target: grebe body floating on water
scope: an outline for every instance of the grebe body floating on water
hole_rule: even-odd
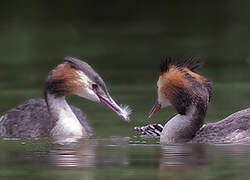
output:
[[[250,143],[250,108],[235,113],[221,121],[213,123],[204,124],[204,120],[206,115],[207,109],[212,93],[212,85],[211,81],[200,75],[195,72],[195,69],[200,66],[198,58],[192,57],[184,61],[178,62],[167,57],[161,66],[161,74],[157,83],[158,89],[158,98],[156,103],[149,114],[149,118],[163,108],[172,105],[176,110],[179,113],[167,122],[164,127],[160,124],[152,124],[140,127],[135,127],[135,129],[145,135],[160,136],[160,142],[164,144],[168,144],[188,142],[199,143]]]
[[[65,95],[74,94],[95,102],[101,102],[122,118],[128,121],[129,120],[130,110],[128,107],[121,107],[111,98],[104,82],[100,76],[86,63],[76,58],[66,57],[64,63],[59,65],[49,73],[48,77],[46,78],[44,91],[45,95],[45,99],[31,99],[16,107],[10,110],[0,118],[0,136],[8,137],[27,138],[51,137],[57,141],[73,141],[79,138],[91,136],[93,132],[84,113],[79,109],[73,106],[69,106],[65,99]]]

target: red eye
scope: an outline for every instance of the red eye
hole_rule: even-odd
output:
[[[98,85],[96,84],[92,84],[92,88],[95,89],[99,88],[98,87]]]

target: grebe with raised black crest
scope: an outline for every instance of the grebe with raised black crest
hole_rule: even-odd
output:
[[[218,122],[205,124],[204,123],[207,111],[208,105],[212,95],[212,85],[211,81],[195,72],[195,71],[200,65],[198,57],[192,57],[182,61],[178,61],[168,58],[161,64],[161,73],[157,82],[158,90],[158,98],[156,103],[149,114],[149,118],[163,108],[172,105],[176,110],[179,113],[171,119],[163,126],[160,124],[152,124],[140,127],[135,127],[135,129],[144,135],[156,136],[160,137],[160,142],[164,144],[168,144],[188,142],[199,143],[250,143],[250,108],[237,112]]]

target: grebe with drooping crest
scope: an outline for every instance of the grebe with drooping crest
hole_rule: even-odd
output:
[[[77,95],[95,102],[101,102],[122,118],[127,121],[129,120],[130,110],[127,106],[119,106],[111,97],[102,78],[92,69],[92,67],[85,62],[73,57],[66,57],[64,63],[60,64],[54,69],[51,71],[46,79],[44,91],[45,95],[45,99],[31,99],[16,107],[10,110],[0,118],[0,136],[6,137],[25,138],[51,137],[57,141],[73,141],[79,138],[91,136],[93,133],[92,129],[88,122],[87,118],[81,110],[73,106],[69,106],[65,98],[66,95],[73,94]]]

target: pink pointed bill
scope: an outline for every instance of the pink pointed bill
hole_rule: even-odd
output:
[[[161,103],[160,105],[157,101],[156,103],[151,110],[149,114],[148,118],[150,118],[155,114],[160,111],[161,107]]]
[[[127,121],[130,121],[130,117],[129,117],[131,112],[130,108],[127,106],[123,106],[123,107],[118,105],[110,96],[108,98],[103,96],[99,96],[101,95],[97,96],[99,97],[100,101],[104,104],[111,110],[116,113],[116,114],[122,118]]]

